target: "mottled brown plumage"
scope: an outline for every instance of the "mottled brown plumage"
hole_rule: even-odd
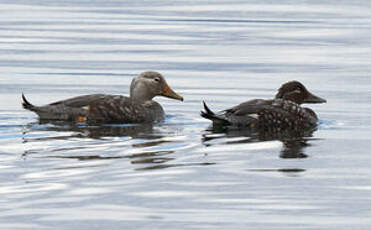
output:
[[[282,85],[279,90],[274,99],[267,100],[263,99],[256,99],[245,102],[226,110],[216,113],[212,112],[204,102],[205,111],[201,111],[201,116],[205,118],[213,121],[213,125],[220,126],[239,127],[265,129],[304,129],[316,126],[318,119],[315,113],[310,109],[299,106],[304,103],[323,103],[327,101],[312,94],[300,82],[292,81]]]
[[[24,95],[22,95],[23,101],[22,105],[26,109],[37,113],[42,120],[57,120],[84,121],[96,123],[145,123],[158,122],[163,120],[165,116],[164,111],[160,104],[152,100],[156,96],[163,96],[179,100],[183,100],[183,98],[173,91],[168,85],[162,75],[156,72],[148,71],[141,74],[132,80],[130,88],[130,97],[118,95],[95,94],[80,96],[56,102],[43,106],[35,106],[28,102]]]

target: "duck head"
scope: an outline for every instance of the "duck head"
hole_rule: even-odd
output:
[[[298,104],[309,103],[326,103],[326,100],[320,97],[313,94],[306,89],[304,85],[297,81],[291,81],[282,85],[279,90],[275,97],[276,99],[280,98],[285,100],[289,100],[294,102]]]
[[[152,100],[156,96],[162,96],[174,99],[183,101],[183,97],[174,92],[167,83],[163,76],[159,73],[151,71],[141,73],[138,77],[133,78],[130,88],[130,97],[134,100],[139,101],[143,101]]]

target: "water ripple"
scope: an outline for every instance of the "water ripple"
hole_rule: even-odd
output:
[[[287,1],[214,1],[210,2],[168,1],[81,1],[5,0],[0,3],[0,170],[0,228],[5,229],[202,229],[246,229],[247,225],[259,229],[294,229],[298,226],[307,229],[369,229],[370,163],[370,86],[370,3],[366,1],[306,1],[299,4]],[[163,106],[167,114],[165,122],[153,125],[116,125],[94,126],[53,122],[41,123],[34,114],[22,109],[20,104],[22,91],[37,105],[89,93],[129,94],[130,79],[146,69],[162,72],[170,85],[185,97],[182,104],[165,98],[156,98]],[[224,110],[251,98],[272,98],[283,81],[298,80],[329,101],[326,105],[309,105],[320,117],[318,129],[304,135],[289,135],[285,133],[214,132],[209,129],[210,122],[198,116],[204,99],[216,110]]]

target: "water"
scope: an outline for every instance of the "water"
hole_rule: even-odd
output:
[[[179,1],[14,1],[2,0],[0,6],[0,229],[303,229],[369,229],[371,225],[370,197],[371,193],[370,142],[371,81],[369,77],[371,53],[371,4],[367,1]],[[186,98],[184,103],[164,98],[156,98],[167,111],[165,123],[152,126],[114,126],[96,127],[50,124],[39,124],[36,115],[22,109],[20,96],[23,91],[31,102],[39,105],[82,94],[97,93],[127,94],[131,78],[144,70],[154,70],[162,73],[174,90]],[[199,116],[202,100],[206,100],[214,110],[226,109],[247,99],[272,97],[281,84],[294,79],[301,81],[315,94],[327,99],[328,104],[310,105],[320,117],[320,126],[313,136],[291,141],[268,140],[263,141],[245,136],[207,132],[210,123]]]

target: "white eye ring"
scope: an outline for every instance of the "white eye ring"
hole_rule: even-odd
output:
[[[154,78],[154,81],[159,82],[161,80],[158,78]]]

